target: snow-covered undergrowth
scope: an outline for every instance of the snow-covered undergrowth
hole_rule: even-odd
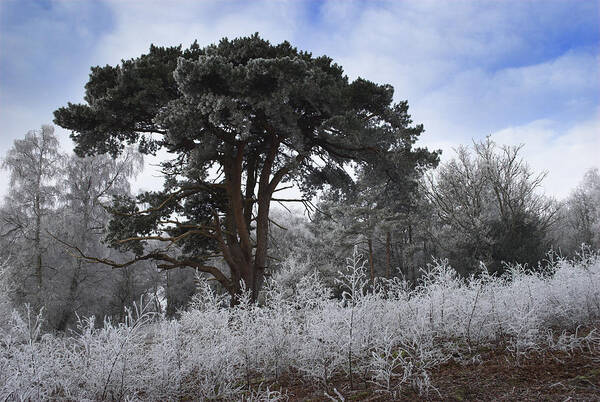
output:
[[[225,298],[214,293],[206,282],[202,282],[191,306],[178,320],[168,320],[144,311],[130,311],[126,322],[117,324],[106,321],[98,327],[93,319],[81,319],[78,332],[66,338],[40,333],[40,316],[13,314],[10,326],[1,333],[0,358],[0,400],[84,399],[103,400],[239,399],[270,400],[286,397],[273,388],[282,375],[305,379],[312,384],[320,383],[325,390],[334,378],[348,378],[354,384],[367,382],[380,392],[395,393],[404,387],[411,387],[424,394],[435,391],[428,375],[432,368],[450,359],[472,359],[477,348],[490,344],[505,348],[517,356],[548,348],[567,351],[582,347],[598,348],[600,337],[593,331],[585,336],[573,335],[579,326],[590,326],[600,318],[600,255],[591,253],[575,262],[558,260],[546,274],[531,274],[515,266],[504,279],[484,274],[464,281],[444,262],[432,267],[416,290],[399,280],[381,281],[372,290],[359,255],[354,254],[339,280],[344,291],[342,300],[332,299],[316,273],[304,276],[291,289],[274,281],[267,286],[264,303],[258,307],[244,297],[238,307],[228,308]]]

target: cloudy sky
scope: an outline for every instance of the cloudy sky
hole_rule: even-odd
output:
[[[395,100],[409,100],[413,120],[427,128],[420,144],[444,151],[444,158],[452,158],[453,148],[491,135],[497,142],[505,144],[525,144],[524,155],[536,171],[548,170],[544,191],[558,198],[564,198],[580,180],[587,169],[600,164],[600,0],[548,1],[341,1],[266,0],[262,1],[151,1],[1,0],[0,8],[0,154],[4,155],[15,139],[53,119],[52,111],[66,103],[82,101],[90,66],[116,64],[122,59],[137,57],[148,50],[150,44],[187,46],[197,39],[200,45],[208,45],[225,36],[230,38],[257,33],[275,43],[285,40],[316,55],[326,54],[342,65],[350,78],[361,77],[395,86]],[[161,182],[148,168],[136,185],[146,189]],[[66,131],[56,128],[65,150],[73,148]],[[0,177],[0,193],[4,193],[7,181],[5,171]]]

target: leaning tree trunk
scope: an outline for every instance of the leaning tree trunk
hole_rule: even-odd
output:
[[[372,241],[372,240],[369,236],[368,241],[369,260],[370,272],[370,277],[371,283],[374,283],[375,274],[374,271],[373,254]]]
[[[391,234],[389,230],[388,230],[386,234],[386,277],[389,279],[391,276]]]

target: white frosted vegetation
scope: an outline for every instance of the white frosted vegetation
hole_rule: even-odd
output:
[[[290,288],[289,280],[284,287],[274,280],[266,286],[263,305],[257,306],[244,297],[236,308],[227,307],[227,301],[212,291],[207,282],[202,282],[190,308],[177,320],[168,320],[142,309],[128,312],[125,322],[117,324],[107,321],[98,327],[92,318],[81,320],[78,331],[69,337],[58,337],[40,332],[41,317],[31,313],[20,316],[15,313],[1,335],[0,356],[0,400],[45,399],[122,399],[135,400],[218,399],[276,400],[285,397],[274,384],[282,375],[295,376],[328,389],[334,377],[350,378],[355,387],[366,382],[380,392],[394,394],[404,387],[410,387],[423,394],[436,391],[430,379],[431,369],[450,359],[473,359],[479,347],[492,345],[504,348],[519,357],[540,349],[571,351],[577,348],[596,349],[600,347],[600,336],[593,331],[578,335],[579,326],[592,326],[600,317],[600,255],[586,254],[574,262],[559,259],[544,273],[532,274],[514,266],[505,278],[497,278],[484,273],[463,281],[444,261],[432,266],[416,290],[398,279],[370,285],[359,255],[354,254],[337,283],[344,290],[341,299],[331,299],[329,290],[315,273],[306,274]],[[278,275],[284,278],[292,276],[289,272]]]

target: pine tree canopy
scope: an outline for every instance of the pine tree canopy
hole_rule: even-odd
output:
[[[166,48],[151,46],[148,53],[115,66],[93,67],[86,87],[85,104],[70,104],[55,111],[55,123],[71,131],[78,155],[105,153],[116,155],[128,144],[138,143],[140,151],[148,154],[164,148],[174,156],[163,164],[165,183],[163,191],[143,193],[135,199],[116,198],[114,206],[115,219],[111,220],[109,238],[115,246],[134,250],[138,257],[162,261],[161,267],[191,266],[212,274],[233,294],[238,293],[240,279],[255,292],[260,288],[266,265],[270,203],[281,184],[294,183],[309,197],[325,185],[342,189],[353,185],[352,168],[374,167],[401,187],[412,180],[414,171],[437,163],[439,153],[413,147],[423,130],[422,125],[412,125],[406,101],[394,103],[391,85],[379,85],[361,78],[350,81],[341,68],[326,56],[317,57],[293,47],[287,42],[273,45],[256,34],[200,48],[196,42],[184,51],[181,46]],[[208,264],[208,259],[220,254],[229,265],[229,274]],[[179,247],[178,253],[170,253],[174,245]]]

